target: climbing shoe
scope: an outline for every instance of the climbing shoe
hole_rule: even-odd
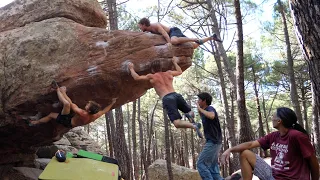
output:
[[[59,88],[59,86],[55,80],[53,80],[51,84],[52,88],[55,89]]]
[[[210,37],[212,37],[214,41],[222,42],[223,41],[219,39],[216,34],[214,34]]]

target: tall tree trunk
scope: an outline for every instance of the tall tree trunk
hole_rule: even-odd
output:
[[[117,17],[116,1],[117,0],[105,0],[106,4],[107,4],[108,10],[109,24],[110,30],[116,30],[118,29],[117,22],[118,22]],[[115,131],[115,127],[113,115],[112,111],[107,112],[110,123],[110,128],[112,143],[114,146],[117,142],[116,143]],[[111,153],[113,157],[114,155],[113,146],[111,146],[110,151],[110,155]],[[110,140],[109,142],[111,142]],[[116,157],[116,154],[115,155]]]
[[[223,69],[227,74],[227,76],[229,80],[231,89],[231,94],[230,92],[231,99],[235,99],[236,94],[237,90],[237,84],[236,77],[234,73],[234,70],[228,57],[225,49],[223,45],[223,43],[215,43],[217,50],[214,54],[215,60],[217,64],[218,68],[218,72],[220,81],[221,91],[222,93],[226,92],[225,84],[224,75],[222,71],[221,60],[223,61],[223,65],[224,65]],[[229,108],[227,100],[227,96],[224,94],[222,94],[223,101],[225,112],[225,117],[228,125],[227,126],[229,132],[231,145],[234,146],[236,145],[235,128],[235,123],[234,118],[230,117],[234,115],[232,112],[229,115]],[[219,24],[215,13],[216,11],[213,7],[213,3],[215,3],[215,1],[211,0],[207,0],[206,3],[207,3],[210,14],[210,18],[214,25],[212,26],[212,30],[220,39],[220,32],[218,24]],[[233,166],[236,167],[234,168],[239,167],[239,165],[238,161],[231,161],[234,162]]]
[[[184,139],[183,137],[184,147],[184,157],[185,167],[190,168],[189,159],[189,151],[188,138],[187,129],[185,129],[182,131],[184,136],[183,135]]]
[[[228,134],[228,129],[226,128],[227,126],[225,119],[223,122],[223,145],[222,149],[223,151],[227,150],[230,146],[229,145],[228,139],[227,139],[229,135]],[[229,164],[229,169],[228,169],[228,165],[226,164],[222,166],[223,172],[223,177],[225,177],[232,173],[233,172],[234,172],[233,166],[232,164],[232,160],[231,162],[230,160],[231,164]],[[233,162],[235,162],[237,161],[233,160]],[[229,172],[228,174],[228,170],[231,170]],[[236,158],[232,158],[234,159]]]
[[[234,73],[234,70],[227,55],[226,51],[223,45],[223,43],[215,43],[216,46],[218,51],[216,51],[215,58],[218,68],[219,80],[220,78],[221,92],[223,93],[227,91],[223,89],[225,89],[224,86],[224,74],[221,78],[222,71],[221,73],[220,70],[221,64],[220,57],[223,62],[224,68],[223,68],[226,72],[230,83],[231,89],[231,94],[230,92],[231,99],[235,99],[236,94],[237,90],[237,84],[236,77]],[[230,110],[228,105],[226,95],[222,93],[223,102],[226,114],[225,117],[228,125],[227,126],[229,132],[231,145],[234,146],[236,145],[235,128],[235,122],[233,117],[234,115],[232,112],[228,114]],[[219,28],[221,28],[217,25],[219,24],[215,13],[216,11],[213,7],[213,3],[215,3],[216,2],[212,0],[208,0],[204,2],[206,2],[210,13],[210,18],[213,23],[212,29],[213,33],[217,34],[218,37],[221,37]],[[234,168],[238,168],[239,166],[239,162],[237,161],[232,161],[233,163],[231,167],[231,170],[234,166]],[[241,17],[241,13],[239,8],[240,15]],[[242,27],[242,23],[241,21],[241,25]],[[239,157],[235,157],[233,158],[237,158]]]
[[[192,168],[195,169],[196,169],[196,160],[195,149],[194,140],[193,136],[194,138],[194,133],[192,129],[190,129],[191,133],[191,146],[192,160],[192,166],[193,164]]]
[[[110,28],[110,30],[118,30],[118,26],[117,13],[116,0],[105,0],[107,1],[108,9],[108,13]]]
[[[230,84],[233,91],[236,92],[236,86],[237,88],[236,82],[236,78],[234,73],[234,69],[233,69],[229,59],[228,59],[226,51],[222,43],[216,43],[217,50],[219,51],[220,56],[223,61],[224,65],[224,69],[227,73],[229,80],[231,84]],[[212,0],[208,0],[206,1],[209,11],[210,18],[213,24],[212,29],[213,33],[217,34],[217,35],[220,39],[220,32],[218,24],[219,24],[215,13],[216,11],[213,7],[213,3],[215,3],[216,2]]]
[[[146,124],[144,128],[145,133],[144,134],[144,144],[145,160],[144,166],[145,172],[145,179],[148,179],[148,164],[147,160],[148,154],[148,149],[147,145],[150,139],[149,135],[150,133],[150,118],[148,112],[146,114],[146,119],[145,124]]]
[[[191,148],[192,164],[192,168],[195,169],[196,169],[196,157],[195,153],[194,138],[194,130],[192,129],[190,129],[191,138],[190,141],[191,145],[190,149]],[[188,103],[191,108],[191,97],[193,96],[189,95],[188,96]],[[188,129],[187,128],[186,133],[188,133]],[[189,160],[188,163],[189,165]]]
[[[267,134],[271,133],[270,132],[269,126],[267,113],[266,108],[265,98],[264,97],[263,87],[261,84],[262,98],[262,102],[263,112],[266,126]]]
[[[306,95],[306,87],[302,85],[304,84],[302,83],[301,82],[302,87],[301,85],[301,95],[303,110],[303,117],[306,131],[310,133],[309,123],[308,121],[308,117],[307,108],[308,110]]]
[[[279,11],[281,15],[282,19],[284,35],[285,36],[286,50],[288,52],[286,52],[288,63],[288,73],[290,81],[290,93],[291,101],[292,103],[298,119],[299,124],[303,127],[303,121],[302,117],[301,110],[298,98],[297,88],[295,80],[294,72],[293,65],[294,67],[292,54],[291,50],[291,46],[290,42],[289,35],[288,31],[286,18],[283,5],[281,1],[282,0],[277,0],[277,2],[279,6]]]
[[[132,146],[133,144],[132,148],[134,149],[132,149],[133,153],[132,157],[134,169],[134,174],[135,180],[138,180],[139,178],[139,166],[137,158],[137,150],[136,133],[136,101],[133,102],[132,119],[132,124],[131,122],[132,126],[131,128],[132,130]]]
[[[154,162],[155,161],[157,157],[156,153],[157,143],[156,136],[156,132],[155,130],[153,138],[152,147],[151,146],[152,150],[152,153],[151,151],[152,157],[151,158],[151,162]]]
[[[147,143],[148,139],[147,137],[144,141],[144,148],[145,158],[144,167],[145,171],[144,169],[145,173],[145,175],[144,179],[147,180],[149,179],[148,174],[149,176],[148,171],[148,167],[146,158],[147,156],[146,151],[147,153]],[[148,126],[144,128],[145,130],[149,127]],[[147,122],[149,120],[147,117]],[[148,135],[148,132],[147,133]]]
[[[155,148],[154,146],[155,151],[155,155],[154,160],[159,159],[158,143],[158,139],[157,141],[158,138],[156,130],[155,132]]]
[[[228,139],[230,142],[232,146],[236,146],[235,124],[235,123],[231,117],[230,116],[230,110],[229,106],[226,92],[226,88],[224,76],[221,62],[220,57],[221,57],[218,50],[214,54],[214,56],[218,70],[219,80],[220,78],[220,83],[222,98],[222,102],[224,106],[225,114],[224,112],[225,119],[227,123],[228,135],[229,135]],[[232,158],[236,160],[232,160],[229,162],[233,162],[230,165],[232,171],[233,171],[233,167],[239,167],[238,155],[237,155]]]
[[[230,157],[229,161],[231,162],[229,166],[229,170],[228,168],[230,174],[234,172],[235,169],[239,169],[240,167],[239,157],[239,153],[235,153],[233,158]],[[231,116],[230,114],[231,120],[233,123],[234,121],[234,125],[238,123],[236,121],[235,118],[235,98],[234,100],[235,95],[231,95],[235,93],[235,92],[232,91],[232,88],[230,91],[231,104],[230,109]],[[235,134],[237,134],[240,132],[236,131],[236,128],[235,128],[234,127]],[[232,147],[231,141],[230,144],[228,143],[229,148]]]
[[[153,128],[154,124],[154,114],[158,104],[158,100],[157,99],[155,106],[154,104],[154,108],[152,110],[150,117],[151,120],[150,124],[150,128],[148,136],[149,136],[148,141],[147,150],[147,154],[146,152],[147,156],[146,160],[147,162],[147,166],[151,165],[151,154],[150,149],[151,151],[151,143],[154,138],[153,137],[154,132]]]
[[[319,113],[317,108],[316,107],[316,100],[314,91],[312,91],[312,131],[314,139],[313,140],[317,155],[319,156],[320,154],[320,144],[319,137],[320,139],[319,126]]]
[[[272,100],[270,107],[268,111],[268,114],[266,116],[265,122],[268,123],[268,118],[271,117],[271,110],[273,109],[273,105],[278,93],[279,89],[279,85],[278,84],[276,91],[276,92]]]
[[[131,172],[131,163],[127,163],[130,162],[128,149],[127,146],[125,138],[125,135],[123,123],[123,118],[122,107],[120,107],[115,109],[116,121],[117,136],[114,137],[116,137],[115,150],[115,155],[117,160],[118,160],[121,173],[122,177],[127,180],[131,180],[132,179],[130,175],[131,175],[130,170]]]
[[[141,119],[141,112],[140,97],[138,100],[138,114],[139,130],[139,141],[141,157],[141,169],[145,169],[143,170],[146,171],[145,166],[146,168],[146,159],[144,143],[144,134],[143,123]]]
[[[158,4],[157,13],[157,22],[160,22],[160,11],[161,9],[160,4],[160,0],[158,0]]]
[[[176,164],[181,165],[179,166],[184,166],[184,159],[183,155],[184,157],[183,151],[184,153],[183,146],[183,142],[182,138],[177,137],[175,137],[176,139],[176,147],[175,145],[176,151],[176,156],[175,154],[176,160]],[[182,133],[180,130],[180,137],[181,137],[181,133]]]
[[[234,105],[235,100],[234,98],[236,96],[232,94],[236,93],[237,92],[233,92],[231,88],[230,92],[231,104],[230,111],[231,115],[230,115],[232,123],[233,121],[234,123],[234,128],[235,134],[239,133],[236,131],[235,124],[237,124],[236,120],[235,119],[235,103]]]
[[[109,145],[110,156],[113,157],[115,157],[114,152],[114,143],[116,142],[115,137],[115,128],[113,115],[113,111],[112,110],[110,111],[109,112],[105,114],[106,119],[107,129]]]
[[[176,163],[175,156],[176,151],[175,150],[175,146],[174,135],[174,131],[173,133],[172,129],[170,125],[170,121],[168,126],[169,128],[170,139],[171,147],[171,159],[172,163]]]
[[[250,141],[254,139],[253,135],[253,131],[249,119],[246,107],[245,100],[244,79],[244,66],[243,45],[243,35],[242,18],[240,6],[240,0],[234,0],[235,12],[236,19],[237,25],[237,34],[238,38],[237,43],[237,49],[236,68],[236,72],[237,92],[237,96],[238,114],[238,118],[240,122],[239,144],[240,143]]]
[[[258,116],[259,132],[259,137],[261,137],[265,136],[265,133],[263,127],[263,123],[261,109],[260,107],[259,94],[257,86],[257,78],[255,72],[255,68],[253,64],[251,67],[252,68],[253,80],[253,86],[255,94],[256,104]],[[267,151],[263,151],[263,150],[261,147],[259,150],[260,153],[260,157],[265,157]]]
[[[316,107],[318,114],[318,118],[319,118],[320,106],[320,50],[319,52],[320,46],[320,36],[319,38],[320,30],[320,2],[317,0],[290,0],[291,11],[294,19],[295,30],[300,44],[306,60],[308,64],[310,78],[312,83]],[[319,122],[319,119],[317,121]]]
[[[107,155],[111,156],[110,155],[110,153],[108,147],[108,135],[107,128],[107,124],[106,123],[102,126],[104,127],[104,131],[103,136],[104,134],[104,140],[106,148],[106,151]]]
[[[171,157],[170,148],[171,150],[170,143],[169,126],[170,126],[166,111],[163,109],[164,124],[165,130],[165,143],[166,161],[167,165],[168,177],[169,180],[173,180],[173,175],[171,163]]]
[[[130,170],[130,176],[133,180],[134,175],[133,177],[132,158],[132,154],[131,137],[130,139],[131,135],[131,131],[130,118],[129,103],[127,103],[127,121],[128,125],[127,128],[128,126],[127,131],[128,135],[127,137],[128,145],[128,149],[129,161],[131,169]]]

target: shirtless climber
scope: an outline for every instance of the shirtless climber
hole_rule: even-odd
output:
[[[80,108],[75,104],[73,103],[66,93],[66,86],[60,87],[57,86],[57,89],[56,89],[58,97],[60,101],[63,105],[63,109],[60,113],[56,113],[52,112],[48,115],[38,120],[30,121],[28,121],[29,125],[31,126],[46,123],[54,119],[56,120],[56,122],[68,128],[72,128],[88,124],[94,121],[102,115],[108,112],[112,107],[116,101],[116,98],[112,99],[112,103],[108,106],[102,110],[100,110],[101,106],[97,103],[93,101],[89,101],[86,105],[84,110]]]
[[[176,128],[191,128],[197,131],[199,137],[201,138],[203,137],[199,129],[201,125],[200,123],[194,123],[192,116],[194,115],[189,106],[184,99],[180,94],[176,93],[173,87],[173,76],[177,76],[182,74],[182,71],[180,67],[177,63],[179,61],[177,57],[173,57],[172,62],[176,70],[169,70],[165,72],[161,72],[161,66],[160,61],[153,61],[151,65],[151,70],[152,74],[143,75],[139,75],[135,72],[133,63],[128,64],[132,76],[135,80],[142,81],[149,81],[155,90],[158,95],[162,98],[163,107],[167,112],[169,118]],[[182,117],[178,111],[178,109],[185,113],[185,114],[189,119],[192,123],[185,121],[181,120]]]
[[[212,36],[201,39],[193,38],[189,38],[184,35],[179,28],[175,27],[170,28],[160,23],[150,23],[149,19],[145,18],[143,18],[139,21],[138,25],[140,29],[144,32],[146,31],[155,34],[160,34],[166,39],[167,43],[168,46],[171,47],[171,44],[175,45],[184,43],[189,42],[195,42],[193,43],[192,44],[194,49],[195,49],[200,45],[201,45],[210,40],[214,40],[219,42],[223,42],[216,36],[218,35],[214,34]]]

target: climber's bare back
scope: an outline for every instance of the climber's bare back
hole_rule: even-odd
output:
[[[160,97],[161,98],[170,93],[175,92],[174,88],[173,87],[173,76],[168,72],[158,72],[154,74],[150,74],[146,75],[151,79],[149,80],[156,92]]]
[[[157,34],[161,34],[160,30],[158,30],[162,28],[161,27],[168,33],[170,32],[170,28],[160,23],[151,23],[149,27],[148,26],[146,31]]]
[[[98,118],[94,116],[96,115],[91,115],[84,110],[83,111],[85,111],[82,113],[78,113],[72,118],[71,123],[73,127],[81,126],[86,125],[92,122],[96,119]]]

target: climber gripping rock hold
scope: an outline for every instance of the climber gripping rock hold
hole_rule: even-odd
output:
[[[88,124],[94,121],[102,115],[108,112],[112,107],[116,101],[116,98],[112,99],[112,103],[108,106],[102,110],[99,110],[101,106],[97,103],[93,101],[89,101],[85,107],[85,109],[80,109],[77,105],[73,103],[66,93],[66,87],[59,87],[55,81],[53,81],[52,86],[56,87],[57,94],[60,102],[63,104],[63,108],[61,112],[60,113],[56,113],[52,112],[48,115],[38,120],[27,120],[27,122],[30,126],[34,126],[40,124],[46,123],[50,121],[55,119],[57,123],[61,124],[67,128],[71,128]]]
[[[184,99],[180,94],[176,93],[173,87],[173,77],[176,76],[181,75],[182,71],[179,65],[177,64],[179,60],[177,57],[173,57],[172,62],[176,70],[170,70],[163,72],[160,70],[162,69],[160,61],[153,61],[151,65],[151,70],[152,74],[142,75],[137,74],[134,69],[134,65],[130,62],[128,64],[132,77],[136,80],[141,81],[149,81],[155,90],[162,100],[163,107],[167,112],[169,118],[176,128],[190,128],[196,130],[197,134],[201,139],[203,137],[199,129],[202,126],[198,123],[193,123],[193,118],[189,119],[192,123],[185,121],[181,120],[181,116],[178,109],[185,113],[189,118],[195,114],[191,110],[190,106],[188,105]]]

